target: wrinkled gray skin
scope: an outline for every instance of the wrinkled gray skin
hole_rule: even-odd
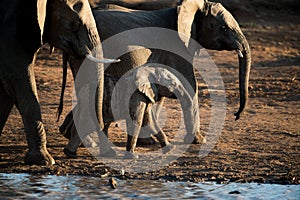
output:
[[[192,129],[193,125],[190,120],[193,116],[191,111],[193,102],[188,92],[176,76],[167,69],[159,67],[143,66],[131,71],[122,77],[121,82],[117,87],[116,85],[119,79],[105,73],[104,86],[103,107],[104,133],[108,136],[108,129],[111,123],[117,120],[124,119],[126,120],[127,133],[128,134],[125,158],[137,158],[134,151],[141,128],[144,124],[144,119],[155,119],[146,128],[153,132],[156,132],[155,136],[158,140],[163,148],[163,152],[166,153],[172,149],[173,147],[168,140],[162,129],[159,128],[155,117],[151,110],[152,105],[158,101],[163,97],[178,98],[181,104],[183,112],[185,124],[188,130]],[[64,150],[65,154],[72,158],[76,158],[77,154],[76,151],[81,142],[73,122],[68,124],[68,127],[74,130],[69,137],[69,142]],[[129,115],[124,106],[124,98],[129,100]],[[114,88],[114,98],[116,101],[111,102]],[[71,111],[67,117],[72,118],[72,113]],[[110,109],[114,107],[114,112]],[[148,116],[149,114],[153,117]]]
[[[239,76],[240,82],[240,107],[236,114],[236,119],[239,118],[246,105],[248,97],[248,86],[251,63],[251,52],[247,41],[238,24],[231,14],[219,3],[200,0],[196,0],[187,2],[185,0],[179,8],[179,12],[177,15],[177,8],[173,8],[153,11],[144,11],[127,9],[123,7],[112,5],[107,5],[103,7],[108,10],[93,9],[93,11],[99,32],[103,41],[120,32],[136,28],[145,27],[160,27],[172,29],[184,34],[189,35],[203,47],[207,49],[220,50],[239,50],[243,56],[239,56],[239,64],[240,72]],[[158,55],[162,51],[149,51],[145,50],[143,51],[130,53],[124,56],[121,63],[111,65],[106,71],[112,74],[116,74],[120,76],[127,70],[136,65],[144,64],[144,62],[154,61],[171,62],[164,57],[170,57],[174,59],[174,57],[166,55]],[[172,63],[166,63],[174,69],[188,70],[181,66],[171,66]],[[188,22],[185,19],[190,17],[193,21]],[[183,75],[187,76],[188,72],[184,72]],[[104,46],[104,53],[107,53]],[[123,46],[120,42],[119,46]],[[147,55],[152,54],[151,57]],[[192,26],[187,26],[189,24]],[[187,41],[182,41],[186,43]]]
[[[146,27],[161,27],[171,29],[190,36],[205,48],[219,50],[236,50],[240,51],[238,58],[239,60],[240,107],[236,115],[236,119],[240,119],[239,118],[246,105],[248,97],[248,85],[251,62],[251,57],[249,45],[238,24],[232,16],[221,4],[209,2],[201,0],[196,0],[192,1],[184,1],[177,12],[177,8],[173,8],[154,11],[144,11],[132,10],[112,5],[106,6],[106,10],[93,10],[94,15],[100,35],[103,41],[118,33],[135,28]],[[181,73],[190,83],[196,94],[193,98],[194,116],[192,119],[195,131],[189,132],[185,138],[185,142],[190,142],[195,138],[194,142],[199,143],[203,139],[199,133],[199,126],[198,99],[197,84],[193,70],[193,66],[184,60],[169,53],[151,49],[133,51],[120,57],[122,62],[110,65],[105,71],[119,78],[129,70],[137,66],[145,64],[146,62],[161,63],[171,67]],[[189,43],[183,37],[182,41],[179,37],[174,43]],[[103,46],[105,54],[108,58],[111,52]],[[67,118],[63,124],[67,124],[70,118]],[[121,40],[117,45],[123,47]],[[182,51],[186,51],[184,45],[182,45]],[[191,55],[190,61],[193,59]]]
[[[46,146],[46,133],[42,121],[33,68],[37,52],[43,43],[47,43],[64,51],[76,58],[80,58],[90,54],[92,49],[100,44],[100,40],[88,0],[34,0],[30,1],[18,0],[2,0],[0,4],[0,59],[1,61],[0,68],[0,133],[1,133],[11,110],[15,104],[22,116],[29,150],[26,154],[25,159],[25,164],[51,165],[56,163],[48,152]],[[101,69],[97,68],[96,64],[92,64],[96,70],[95,74],[101,74]],[[100,98],[97,103],[101,104],[102,109],[102,102]],[[99,77],[94,78],[104,80]],[[101,115],[98,119],[102,120]],[[102,68],[102,77],[103,75],[103,66]],[[103,87],[103,84],[98,86]]]

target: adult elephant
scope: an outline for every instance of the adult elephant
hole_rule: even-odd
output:
[[[34,74],[34,62],[38,51],[41,45],[46,42],[53,46],[59,48],[78,59],[86,56],[95,61],[100,61],[91,55],[94,48],[99,48],[100,40],[88,0],[33,0],[29,1],[17,0],[2,0],[0,4],[0,59],[1,61],[0,68],[0,134],[14,104],[21,114],[25,129],[29,150],[26,154],[25,159],[25,164],[50,165],[56,163],[48,152],[46,146],[46,133],[42,121]],[[99,76],[103,75],[103,68],[98,68],[95,64],[93,65]],[[98,89],[101,90],[104,84],[100,84]],[[101,105],[100,110],[102,107],[102,100],[98,99]],[[99,116],[100,123],[103,119]],[[101,80],[101,76],[96,78]]]
[[[231,14],[220,4],[206,1],[207,0],[185,0],[179,8],[174,8],[152,11],[131,10],[113,5],[107,5],[105,10],[96,8],[93,12],[101,38],[105,41],[120,33],[138,28],[157,27],[171,29],[179,33],[172,42],[180,51],[190,55],[187,61],[169,52],[155,49],[146,49],[130,52],[121,56],[122,62],[110,65],[106,70],[107,73],[120,77],[128,71],[137,66],[142,65],[148,62],[164,64],[171,67],[183,75],[186,80],[187,80],[196,93],[193,97],[194,116],[192,119],[195,131],[188,132],[184,140],[188,142],[194,139],[194,144],[203,140],[199,132],[199,122],[198,103],[197,84],[193,69],[192,62],[193,56],[196,49],[187,48],[189,44],[189,37],[193,38],[205,48],[219,50],[237,50],[239,62],[240,105],[239,110],[234,114],[238,120],[246,105],[248,97],[248,86],[251,63],[251,55],[248,43],[238,24]],[[144,38],[136,38],[133,36],[130,44],[127,38],[122,38],[118,41],[115,41],[116,46],[122,47],[136,44],[134,39],[139,40]],[[116,48],[112,51],[111,46],[103,46],[105,56],[115,56]],[[63,124],[68,124],[70,120],[68,116]],[[62,133],[67,131],[61,129]]]

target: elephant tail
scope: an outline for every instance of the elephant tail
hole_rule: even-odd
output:
[[[62,85],[60,99],[59,105],[57,109],[57,122],[58,122],[63,110],[64,91],[65,91],[67,75],[67,64],[69,56],[67,54],[63,53],[63,72]]]

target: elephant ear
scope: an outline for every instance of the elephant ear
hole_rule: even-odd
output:
[[[184,0],[181,5],[181,6],[178,7],[178,23],[177,21],[178,26],[178,30],[179,36],[184,43],[185,43],[186,47],[188,47],[189,40],[191,36],[192,22],[193,24],[195,13],[196,15],[197,10],[201,10],[202,11],[204,7],[207,2],[207,0]]]
[[[37,0],[37,16],[38,24],[40,29],[41,37],[41,44],[42,42],[42,38],[44,30],[44,27],[46,15],[46,10],[47,0]]]
[[[239,27],[238,23],[237,22],[228,10],[225,9],[221,3],[217,3],[211,2],[208,3],[210,8],[208,12],[213,16],[222,19],[220,20],[226,22],[229,28],[237,29],[237,30],[239,33],[242,32]]]
[[[137,88],[140,92],[144,94],[149,98],[152,103],[155,103],[155,98],[157,93],[157,89],[154,84],[151,83],[149,79],[149,73],[152,73],[148,71],[150,70],[144,67],[142,67],[138,69],[137,68],[134,79],[135,80],[135,84]]]

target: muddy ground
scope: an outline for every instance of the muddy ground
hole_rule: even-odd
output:
[[[49,57],[47,45],[40,52],[36,63],[35,72],[44,124],[47,132],[48,142],[48,148],[56,161],[56,165],[48,167],[24,165],[24,156],[27,149],[23,125],[18,111],[14,108],[6,124],[0,140],[0,173],[24,173],[66,175],[70,174],[100,176],[115,176],[119,178],[160,179],[190,181],[204,181],[211,180],[220,182],[235,181],[239,182],[252,181],[265,183],[300,184],[300,178],[300,47],[300,15],[296,11],[265,6],[252,9],[247,8],[243,15],[237,11],[237,17],[246,36],[251,46],[253,63],[250,79],[249,103],[245,113],[240,120],[235,121],[233,114],[238,109],[238,70],[237,56],[232,52],[226,52],[208,51],[219,68],[226,88],[227,112],[225,123],[222,132],[212,150],[203,158],[198,157],[199,145],[191,145],[188,151],[179,158],[168,165],[155,171],[146,173],[133,173],[127,172],[123,175],[117,170],[111,168],[91,155],[83,146],[78,151],[79,159],[68,159],[62,151],[68,141],[59,133],[58,128],[62,121],[56,122],[56,111],[59,99],[62,73],[61,62],[61,53],[57,50]],[[207,134],[210,117],[210,96],[205,83],[199,76],[199,100],[201,115],[201,130],[203,134]],[[180,146],[180,142],[172,140],[179,123],[175,116],[180,116],[179,105],[177,101],[169,100],[165,108],[170,114],[164,129],[171,142]],[[110,130],[110,139],[124,149],[125,135],[115,124]],[[71,108],[72,91],[72,79],[69,71],[63,118]],[[136,152],[144,152],[159,148],[158,144],[148,147],[138,147]]]

